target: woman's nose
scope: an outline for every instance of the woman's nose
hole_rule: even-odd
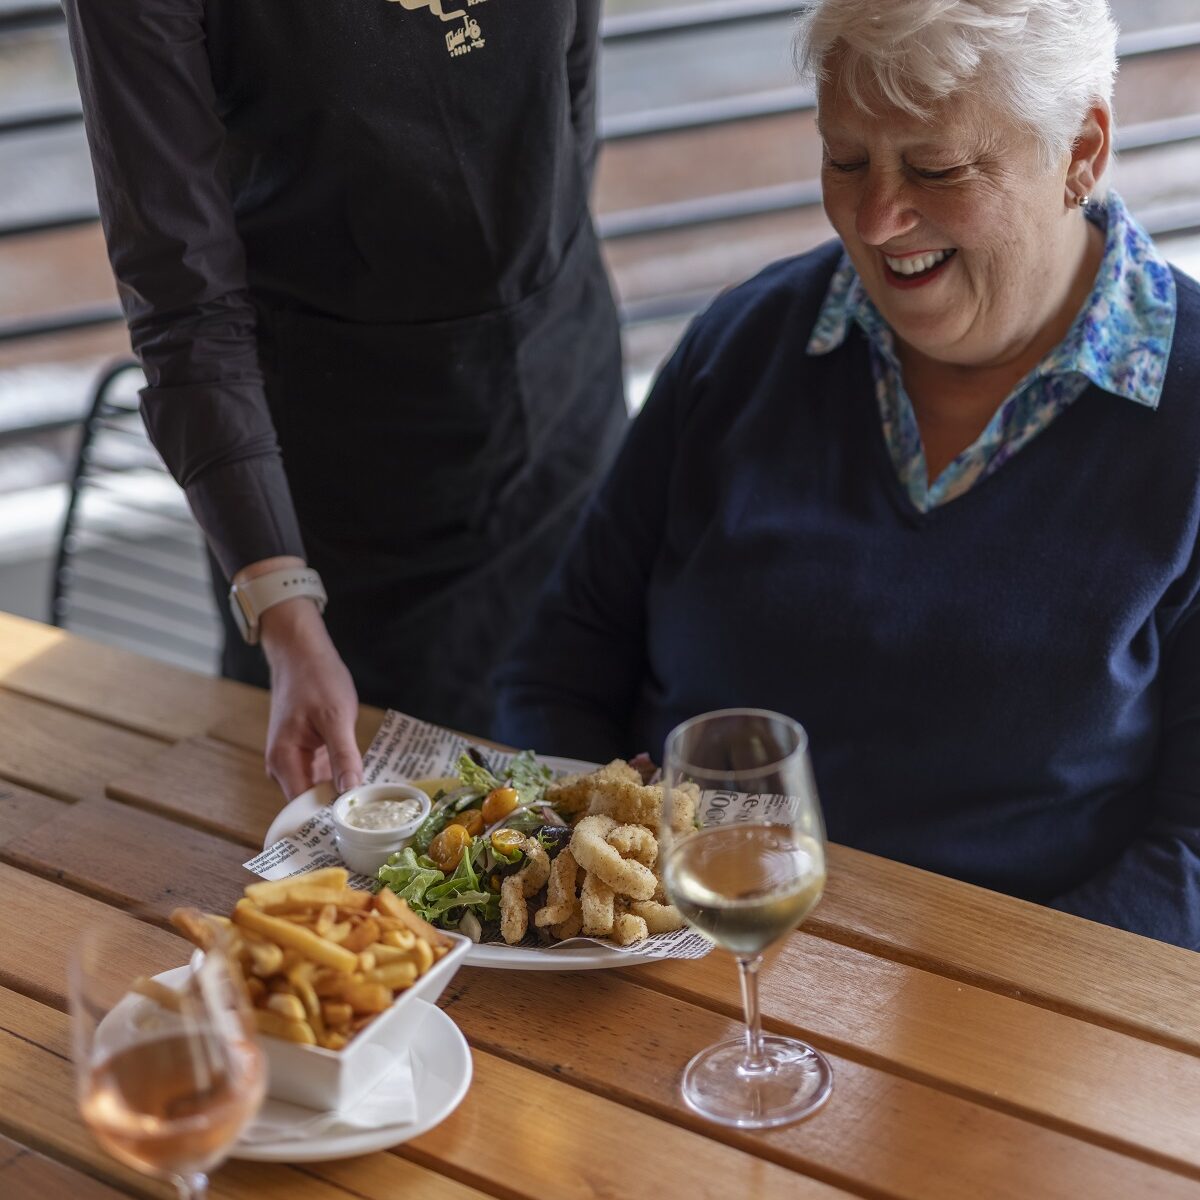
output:
[[[919,223],[920,215],[912,205],[904,180],[884,173],[868,171],[856,212],[856,233],[865,244],[882,245],[911,231]]]

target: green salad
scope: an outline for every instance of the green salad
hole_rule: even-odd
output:
[[[456,930],[478,941],[496,937],[500,918],[500,888],[505,877],[525,865],[527,838],[536,838],[551,858],[570,842],[571,828],[544,796],[553,773],[536,759],[532,751],[522,751],[502,771],[493,771],[480,752],[473,749],[460,757],[456,769],[460,786],[438,791],[433,797],[430,812],[407,846],[379,869],[378,880],[408,902],[413,911],[440,928]]]

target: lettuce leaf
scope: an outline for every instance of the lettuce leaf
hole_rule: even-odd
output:
[[[454,872],[447,877],[424,855],[418,856],[411,846],[407,847],[379,869],[378,880],[408,902],[414,912],[442,928],[454,928],[462,914],[453,910],[475,908],[481,921],[499,917],[499,898],[484,887],[476,871],[474,861],[483,850],[481,839],[476,839],[477,843],[463,856]]]
[[[518,752],[499,778],[465,753],[459,757],[456,769],[463,786],[471,788],[483,796],[498,787],[511,786],[517,791],[519,805],[535,805],[542,802],[547,784],[553,779],[550,767],[538,762],[532,750]]]
[[[428,849],[434,837],[443,830],[453,814],[453,804],[444,804],[439,808],[436,803],[424,820],[418,827],[412,838],[410,845],[419,855],[424,855]]]
[[[503,786],[503,781],[494,775],[490,771],[473,760],[468,754],[464,753],[460,757],[457,764],[457,773],[464,787],[469,787],[484,795],[498,787]]]
[[[520,805],[536,805],[543,801],[546,787],[553,777],[550,768],[543,763],[539,763],[531,750],[524,750],[516,755],[505,773],[510,783],[517,791]]]
[[[378,869],[377,878],[386,886],[407,902],[414,912],[428,919],[426,895],[429,888],[444,881],[445,877],[432,861],[423,855],[419,857],[410,845]]]
[[[484,847],[481,839],[477,839],[468,852],[464,853],[455,871],[442,882],[428,888],[426,894],[427,911],[431,914],[427,919],[432,921],[457,908],[476,908],[481,921],[499,916],[499,898],[483,885],[475,868],[475,860],[483,854]],[[438,923],[444,925],[448,923],[443,919]]]

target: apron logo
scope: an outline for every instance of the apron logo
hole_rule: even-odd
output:
[[[448,53],[453,57],[464,55],[485,46],[481,28],[477,21],[468,17],[465,9],[456,9],[447,13],[443,8],[443,0],[389,0],[401,4],[404,9],[411,11],[427,8],[444,23],[461,18],[463,23],[461,28],[446,33],[445,38]],[[469,7],[485,2],[485,0],[465,0]]]

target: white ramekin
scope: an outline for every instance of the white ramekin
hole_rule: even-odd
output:
[[[389,856],[403,848],[430,811],[430,799],[422,789],[406,783],[363,784],[344,793],[333,802],[332,813],[340,856],[348,868],[357,873],[374,876]],[[390,799],[415,799],[421,804],[419,814],[404,826],[386,830],[364,830],[346,824],[344,819],[348,808],[353,805]]]

